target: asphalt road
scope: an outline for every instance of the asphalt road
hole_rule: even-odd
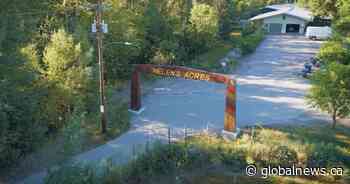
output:
[[[314,55],[320,47],[321,42],[306,40],[303,36],[283,35],[270,35],[263,41],[254,54],[242,59],[239,69],[233,74],[237,80],[237,113],[238,127],[260,124],[285,124],[304,123],[327,120],[327,116],[318,113],[307,107],[304,96],[310,86],[307,81],[296,74],[303,68],[304,62]],[[100,147],[77,156],[74,160],[90,162],[99,161],[111,157],[116,163],[125,163],[132,157],[133,153],[142,150],[147,141],[158,140],[167,140],[168,128],[170,126],[172,136],[179,138],[183,136],[185,127],[190,131],[200,131],[207,128],[219,130],[223,128],[224,116],[225,85],[200,81],[195,81],[180,79],[165,79],[155,82],[152,91],[143,97],[142,101],[145,111],[139,115],[132,115],[132,127],[130,131]],[[40,183],[47,172],[42,172],[27,178],[25,183]]]

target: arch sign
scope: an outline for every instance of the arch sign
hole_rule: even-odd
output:
[[[148,73],[161,76],[174,77],[184,78],[186,79],[207,81],[226,84],[227,85],[226,94],[225,114],[224,121],[224,130],[230,132],[236,132],[236,84],[235,80],[228,75],[213,73],[201,70],[186,67],[174,66],[163,65],[141,64],[136,65],[132,74],[131,91],[131,111],[141,111],[141,98],[140,77],[140,73]]]

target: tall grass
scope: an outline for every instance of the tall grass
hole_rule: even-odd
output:
[[[327,126],[314,126],[310,127],[305,127],[273,129],[258,128],[253,135],[250,129],[238,139],[234,141],[227,141],[218,136],[212,136],[204,135],[191,137],[185,141],[181,141],[174,144],[157,144],[150,150],[144,152],[128,164],[123,166],[110,166],[109,173],[99,176],[84,171],[82,175],[74,179],[75,183],[86,181],[86,177],[91,178],[98,177],[98,183],[116,183],[141,184],[153,183],[157,184],[164,183],[191,183],[201,181],[204,183],[208,183],[209,178],[222,179],[223,183],[232,181],[226,181],[228,177],[232,175],[239,179],[241,183],[273,183],[277,184],[290,183],[298,183],[302,184],[315,183],[321,184],[332,183],[344,184],[349,183],[350,153],[350,129],[343,127],[334,131],[330,134]],[[249,164],[255,164],[258,168],[270,166],[289,166],[293,165],[303,167],[342,167],[346,170],[344,176],[304,177],[273,177],[263,180],[260,178],[247,178],[244,173],[245,167]],[[56,182],[55,177],[58,173],[61,179],[70,176],[75,173],[70,173],[68,169],[63,168],[51,173],[50,174],[46,183],[51,184]],[[219,174],[214,173],[219,169]]]

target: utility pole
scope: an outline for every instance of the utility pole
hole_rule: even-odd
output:
[[[105,74],[104,68],[103,55],[103,34],[102,13],[102,8],[103,10],[102,4],[102,0],[97,0],[96,17],[96,32],[97,52],[97,59],[99,66],[99,83],[100,103],[100,111],[101,125],[101,129],[102,133],[106,133],[107,131],[107,123],[106,106],[105,85],[105,78],[104,74]]]

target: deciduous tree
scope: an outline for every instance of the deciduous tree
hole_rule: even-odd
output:
[[[48,114],[52,124],[55,128],[60,126],[67,118],[67,116],[77,108],[84,107],[84,96],[86,95],[89,79],[89,71],[87,67],[88,60],[84,59],[82,51],[79,43],[75,43],[73,37],[67,33],[62,28],[53,34],[50,42],[45,50],[43,60],[45,67],[44,75],[48,85],[49,91],[49,95],[47,99],[47,109],[49,110],[49,114]]]
[[[332,40],[334,41],[329,41],[323,44],[318,55],[318,58],[326,64],[331,62],[335,62],[343,64],[350,64],[350,52],[349,48],[347,48],[343,42],[338,40]]]
[[[312,87],[307,96],[308,101],[312,107],[318,108],[321,110],[330,114],[332,118],[333,122],[332,127],[334,128],[336,125],[337,117],[344,117],[350,114],[350,68],[349,66],[337,63],[330,63],[325,70],[321,70],[314,73],[311,79]]]
[[[192,30],[194,35],[195,35],[194,39],[200,40],[205,46],[210,47],[214,44],[216,40],[218,35],[219,29],[219,20],[218,13],[214,8],[209,5],[203,4],[195,4],[192,9],[191,13],[190,22],[192,26]]]

